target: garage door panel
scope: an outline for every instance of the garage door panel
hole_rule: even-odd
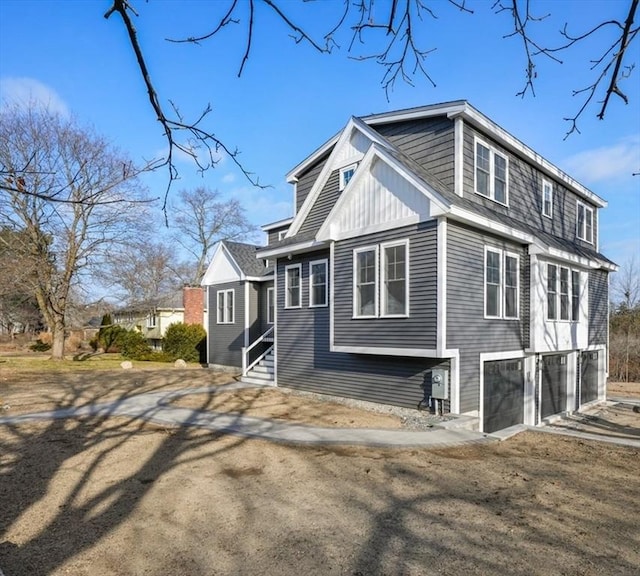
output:
[[[492,432],[514,425],[524,423],[524,363],[522,359],[509,360],[493,361],[484,363],[484,389],[483,412],[483,431]]]
[[[580,400],[581,404],[585,404],[594,401],[598,399],[598,375],[599,351],[582,352],[581,363],[581,391]]]
[[[551,355],[542,357],[541,394],[541,418],[545,418],[566,411],[567,399],[567,355]]]

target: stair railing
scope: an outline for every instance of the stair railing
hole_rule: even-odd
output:
[[[274,347],[273,344],[269,347],[253,361],[249,363],[249,354],[253,348],[262,342],[273,342],[274,325],[267,330],[249,346],[242,348],[242,376],[246,376],[249,371],[268,354],[272,351]]]

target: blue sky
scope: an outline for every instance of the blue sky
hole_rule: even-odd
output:
[[[438,19],[424,19],[422,46],[435,49],[426,64],[437,87],[416,76],[414,87],[398,83],[388,99],[380,85],[383,69],[371,61],[359,62],[347,57],[348,33],[339,38],[342,48],[327,56],[291,39],[286,29],[262,6],[258,6],[252,54],[241,78],[236,77],[244,49],[244,23],[227,27],[218,38],[198,46],[169,44],[164,38],[201,34],[211,29],[225,2],[152,0],[133,2],[139,14],[135,21],[152,76],[164,105],[173,99],[187,118],[196,116],[209,102],[213,109],[207,124],[229,147],[240,149],[242,163],[272,187],[264,190],[251,187],[228,159],[222,158],[217,168],[200,176],[191,162],[179,162],[180,178],[173,191],[203,184],[242,201],[252,222],[262,224],[290,216],[292,193],[284,174],[345,125],[349,117],[464,98],[518,138],[608,201],[609,208],[601,212],[601,250],[619,263],[640,251],[640,177],[631,174],[640,171],[640,70],[623,85],[631,104],[614,98],[603,122],[596,119],[596,107],[589,108],[579,123],[581,132],[563,140],[568,127],[562,118],[574,115],[582,102],[570,94],[592,82],[589,63],[610,38],[606,32],[562,56],[565,64],[539,60],[535,97],[516,98],[524,83],[525,61],[518,38],[502,38],[510,32],[509,16],[491,11],[492,1],[468,1],[475,14],[462,14],[446,2],[433,3]],[[111,4],[105,0],[0,0],[0,97],[6,100],[36,97],[92,126],[138,160],[156,158],[166,152],[166,144],[150,107],[123,25],[116,14],[107,20],[102,16]],[[625,18],[628,0],[531,2],[537,15],[552,14],[536,26],[539,37],[550,45],[559,44],[558,30],[569,20],[571,32],[583,32],[601,19]],[[282,2],[284,10],[316,37],[320,37],[339,13],[340,2],[328,0],[314,3]],[[156,196],[164,194],[166,174],[161,172],[145,176],[145,182]],[[636,41],[633,61],[640,67],[640,42]],[[374,43],[365,45],[360,53],[376,52]]]

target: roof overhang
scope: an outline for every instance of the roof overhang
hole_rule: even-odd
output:
[[[289,225],[293,222],[293,216],[288,218],[284,219],[271,223],[267,224],[261,226],[261,229],[266,232],[275,229]]]
[[[315,240],[310,240],[281,246],[267,247],[257,251],[256,256],[259,258],[269,258],[292,255],[316,250],[328,246],[328,243]]]

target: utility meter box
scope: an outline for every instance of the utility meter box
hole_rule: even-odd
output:
[[[433,369],[431,373],[431,398],[441,400],[448,399],[448,370],[444,369]]]

